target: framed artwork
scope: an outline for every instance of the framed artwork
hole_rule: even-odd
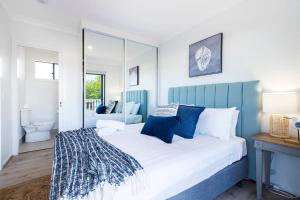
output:
[[[222,43],[223,35],[224,34],[220,33],[215,35],[195,43],[190,45],[189,48],[189,77],[202,76],[211,74],[222,73]]]
[[[133,67],[129,69],[129,86],[135,86],[139,85],[139,66],[135,66],[137,67]]]

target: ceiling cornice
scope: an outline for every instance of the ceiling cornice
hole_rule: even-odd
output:
[[[96,22],[87,20],[82,20],[81,22],[81,26],[82,30],[84,28],[93,31],[109,35],[123,39],[126,39],[152,46],[157,47],[159,46],[159,42],[151,39],[149,38],[147,38],[131,33],[116,29],[106,26],[104,26]]]
[[[11,16],[12,21],[20,22],[25,23],[32,25],[37,26],[48,29],[64,33],[69,34],[76,36],[79,36],[80,34],[80,27],[69,27],[56,24],[50,23],[40,20],[35,19],[22,16]]]

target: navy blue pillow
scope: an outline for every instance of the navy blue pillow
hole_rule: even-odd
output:
[[[172,143],[173,135],[174,135],[174,131],[179,121],[179,118],[176,116],[166,117],[156,116],[152,116],[150,115],[147,120],[141,132],[143,134],[156,137],[167,143]]]
[[[106,107],[102,105],[98,105],[98,107],[96,109],[96,113],[99,114],[104,114],[106,110]]]
[[[180,105],[179,105],[177,113],[178,118],[179,116],[179,121],[178,125],[175,130],[175,134],[185,138],[192,139],[194,135],[195,130],[198,120],[200,114],[204,111],[205,107],[190,106]]]

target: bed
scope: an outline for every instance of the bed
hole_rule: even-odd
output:
[[[124,114],[122,113],[101,114],[96,114],[98,113],[93,112],[91,117],[87,117],[86,122],[86,127],[95,127],[97,120],[112,120],[117,121],[124,122],[125,118]],[[142,121],[142,115],[138,114],[136,115],[130,114],[126,116],[126,123],[128,124],[132,124],[141,123]]]
[[[131,182],[126,182],[119,187],[114,194],[114,199],[169,199],[173,200],[196,199],[212,200],[238,182],[244,179],[250,179],[255,180],[255,157],[252,137],[259,132],[260,127],[259,122],[259,102],[260,96],[258,90],[258,81],[217,84],[170,88],[168,98],[169,103],[191,104],[199,106],[218,108],[236,107],[240,112],[236,129],[237,137],[231,139],[227,141],[222,140],[209,136],[200,135],[191,139],[184,139],[178,136],[174,137],[172,144],[167,145],[163,142],[156,138],[140,134],[143,124],[137,124],[127,125],[124,130],[119,130],[111,134],[99,135],[104,139],[110,143],[133,157],[143,166],[147,181],[146,188],[140,193],[136,191],[133,195]],[[101,197],[101,190],[96,189],[88,196],[82,199],[89,200],[96,199]]]
[[[147,118],[148,114],[148,91],[146,90],[131,90],[126,92],[126,102],[131,102],[140,103],[140,108],[137,114],[142,116],[142,122],[145,122]],[[126,120],[127,122],[127,119]]]
[[[180,173],[170,173],[170,167],[164,172],[167,174],[176,174],[177,180],[169,180],[169,183],[175,183],[163,192],[161,187],[157,199],[185,200],[198,199],[210,200],[215,198],[243,179],[247,179],[256,180],[255,173],[255,154],[252,137],[260,131],[259,115],[260,109],[260,94],[258,90],[259,85],[259,81],[251,81],[247,82],[227,83],[205,85],[182,87],[169,88],[168,97],[168,103],[175,103],[186,104],[216,108],[236,107],[241,111],[236,130],[239,144],[231,155],[228,151],[230,144],[218,144],[219,140],[207,147],[211,150],[218,151],[220,146],[225,145],[228,149],[223,149],[227,154],[228,158],[224,160],[221,158],[215,160],[220,164],[206,166],[212,170],[201,172],[208,174],[205,178],[200,171],[195,171],[195,174],[186,177],[186,180],[180,180]],[[204,165],[200,162],[193,165],[194,169],[199,169],[200,165]],[[187,145],[183,150],[188,151],[190,145]],[[208,141],[212,142],[210,138],[204,138]],[[196,155],[200,155],[200,152],[195,151]],[[201,141],[205,139],[203,138],[197,138]],[[204,147],[203,154],[206,151]],[[210,159],[215,156],[211,155]],[[213,152],[217,155],[219,153]],[[179,163],[186,163],[182,161]],[[235,141],[230,141],[234,143]]]
[[[148,188],[140,194],[131,194],[131,184],[125,184],[120,186],[114,195],[114,199],[156,199],[158,200],[171,198],[210,177],[224,168],[241,159],[247,155],[246,140],[240,137],[237,137],[228,141],[224,141],[210,136],[198,136],[191,140],[182,138],[178,136],[174,137],[172,144],[167,145],[162,141],[149,136],[140,134],[143,124],[136,124],[134,125],[128,125],[124,131],[119,131],[109,135],[101,136],[107,141],[120,149],[136,158],[143,167],[147,176]]]
[[[126,94],[126,102],[131,102],[140,103],[140,108],[137,114],[135,115],[131,114],[124,116],[124,113],[120,113],[102,114],[98,114],[94,111],[89,110],[85,110],[85,127],[95,127],[96,123],[98,119],[121,121],[122,122],[126,121],[127,124],[134,124],[144,122],[147,118],[148,113],[147,112],[148,103],[147,100],[148,94],[147,90],[134,90],[132,91],[127,91]]]
[[[260,132],[260,100],[261,98],[259,90],[259,81],[249,81],[247,82],[223,83],[217,84],[201,85],[195,86],[181,87],[169,88],[168,95],[168,103],[175,102],[183,104],[193,104],[198,106],[202,106],[210,108],[217,108],[236,107],[240,112],[236,130],[238,136],[246,139],[248,152],[248,159],[249,163],[248,172],[248,178],[254,180],[256,175],[255,170],[255,151],[254,146],[253,136]]]

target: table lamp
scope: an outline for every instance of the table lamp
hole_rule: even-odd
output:
[[[263,112],[271,114],[270,119],[270,135],[275,137],[282,138],[289,138],[289,118],[285,115],[289,114],[293,114],[297,112],[297,93],[295,92],[276,92],[272,93],[263,93]]]
[[[121,98],[121,96],[115,96],[114,100],[115,98],[115,102],[116,101],[120,102]]]

